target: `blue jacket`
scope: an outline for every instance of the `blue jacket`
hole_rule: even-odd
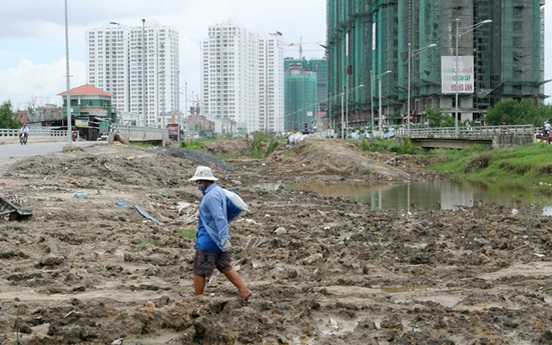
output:
[[[203,197],[200,204],[199,210],[198,231],[196,235],[196,243],[195,248],[199,248],[207,252],[219,253],[224,251],[223,244],[226,239],[230,237],[227,216],[227,202],[226,195],[223,189],[214,182],[203,191]]]

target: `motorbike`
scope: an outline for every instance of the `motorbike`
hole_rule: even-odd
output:
[[[22,145],[26,145],[27,141],[28,137],[27,139],[27,134],[20,134],[20,144]]]

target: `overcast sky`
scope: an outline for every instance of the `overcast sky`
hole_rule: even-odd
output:
[[[161,25],[173,26],[179,31],[180,47],[181,91],[184,92],[184,82],[188,83],[188,95],[198,94],[200,81],[200,43],[207,38],[208,27],[229,19],[257,33],[281,32],[285,43],[305,42],[325,42],[325,0],[156,0],[67,0],[68,10],[71,88],[86,83],[85,60],[85,33],[86,29],[102,27],[112,20],[128,26],[142,26],[142,19],[155,20]],[[65,13],[64,0],[22,0],[14,1],[0,0],[0,21],[2,25],[0,32],[0,102],[10,99],[16,108],[28,106],[30,99],[35,99],[38,104],[50,103],[61,104],[61,97],[56,94],[66,90],[65,67]],[[304,56],[323,57],[323,51],[318,44],[304,44]],[[286,56],[298,57],[298,48],[289,47],[293,50],[286,51]]]
[[[302,36],[304,55],[308,57],[322,57],[323,51],[317,43],[325,42],[326,24],[326,0],[134,0],[67,0],[68,10],[71,88],[86,83],[85,60],[85,33],[87,29],[101,27],[113,20],[125,25],[141,27],[143,18],[156,21],[162,25],[173,26],[179,31],[180,45],[181,91],[184,92],[184,82],[188,83],[188,95],[198,95],[200,79],[200,43],[207,38],[208,26],[227,20],[232,20],[257,33],[281,32],[285,43],[298,43]],[[0,5],[0,21],[2,25],[0,32],[0,102],[10,99],[16,109],[24,108],[33,101],[40,105],[47,103],[61,104],[61,98],[56,94],[66,90],[65,67],[65,15],[64,0],[21,0],[15,1],[1,0]],[[546,19],[545,41],[550,41],[552,33],[552,0],[546,4]],[[552,79],[552,44],[547,44],[545,58],[545,79]],[[298,57],[298,47],[289,47],[285,56]],[[546,94],[552,94],[552,83],[546,87]]]

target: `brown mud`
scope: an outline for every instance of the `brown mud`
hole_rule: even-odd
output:
[[[357,147],[333,139],[305,141],[292,148],[280,147],[266,159],[235,158],[224,162],[208,154],[177,149],[143,149],[121,144],[95,146],[80,150],[70,148],[55,155],[25,158],[2,165],[0,187],[3,197],[24,207],[32,207],[32,216],[26,219],[0,221],[0,344],[391,344],[552,344],[552,229],[549,218],[537,215],[535,208],[521,206],[516,216],[508,208],[487,203],[454,211],[435,209],[412,209],[409,215],[394,211],[371,211],[371,206],[339,198],[323,197],[311,192],[283,189],[272,191],[256,188],[260,182],[316,181],[346,183],[356,180],[402,182],[440,176],[425,169],[431,158],[362,153]],[[230,187],[249,203],[250,214],[231,224],[234,266],[256,296],[254,302],[242,304],[234,287],[219,272],[213,276],[203,297],[193,297],[192,275],[193,241],[184,234],[195,232],[199,191],[188,179],[198,165],[210,165],[223,187]],[[210,143],[211,153],[238,156],[249,148],[247,140]],[[117,206],[117,200],[130,207]]]

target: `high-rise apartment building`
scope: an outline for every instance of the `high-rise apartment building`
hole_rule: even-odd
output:
[[[233,131],[244,133],[250,133],[256,131],[270,131],[279,132],[283,130],[284,101],[283,44],[279,33],[261,35],[251,32],[240,25],[229,22],[224,22],[208,27],[208,38],[202,43],[202,77],[201,81],[205,116],[215,121],[216,125],[216,131],[222,133]],[[228,126],[229,122],[234,125]]]
[[[112,22],[100,28],[86,30],[87,60],[87,83],[113,94],[113,104],[119,113],[132,114],[136,125],[161,127],[162,123],[162,114],[179,110],[179,34],[174,28],[159,25],[156,21],[143,20],[142,25],[132,27]]]
[[[529,98],[540,103],[548,96],[544,94],[544,0],[461,0],[349,1],[327,0],[327,12],[329,79],[329,96],[340,94],[364,85],[363,92],[348,93],[348,111],[349,127],[370,124],[371,112],[378,122],[380,115],[386,118],[405,119],[410,108],[410,118],[417,123],[424,122],[423,114],[430,107],[457,117],[458,121],[482,120],[486,110],[504,99],[512,98],[518,100]],[[332,101],[331,114],[335,120],[340,114],[340,105]],[[462,85],[469,78],[469,89],[456,88],[458,79]]]
[[[327,104],[327,59],[314,59],[308,60],[304,58],[297,59],[291,58],[286,58],[284,62],[285,80],[285,131],[291,131],[296,132],[312,130],[320,125],[314,121],[325,116]]]

